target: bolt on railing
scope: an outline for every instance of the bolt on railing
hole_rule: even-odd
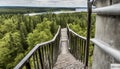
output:
[[[57,57],[59,53],[59,48],[60,34],[61,27],[60,26],[56,34],[52,40],[38,44],[22,59],[18,64],[18,65],[15,66],[14,69],[25,69],[23,68],[30,69],[52,69],[54,64],[57,59]]]

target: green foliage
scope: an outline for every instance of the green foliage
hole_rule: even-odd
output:
[[[6,19],[5,21],[4,19],[4,24],[0,26],[0,31],[3,33],[10,32],[14,32],[16,28],[16,26],[11,19]]]
[[[11,14],[0,14],[0,69],[13,69],[13,68],[28,52],[38,43],[44,42],[49,40],[52,39],[56,32],[58,28],[58,25],[61,25],[62,27],[66,27],[68,23],[71,29],[72,29],[79,34],[83,36],[86,36],[87,22],[87,14],[85,13],[69,13],[57,14],[47,13],[49,14],[45,14],[34,16],[27,16],[20,14],[15,14],[17,15]],[[91,33],[92,33],[91,37],[94,37],[94,29],[95,15],[93,15],[92,18],[92,24]],[[92,52],[93,48],[90,48]],[[92,53],[90,54],[92,55]]]
[[[86,36],[87,30],[87,13],[81,13],[81,15],[80,13],[78,17],[76,17],[76,20],[75,18],[73,22],[69,24],[69,27],[74,31],[80,35],[86,37],[87,35]],[[95,30],[95,14],[92,15],[91,29],[91,38],[95,37],[94,36]],[[81,17],[80,18],[80,16],[81,16]]]
[[[0,66],[1,64],[3,68],[9,68],[14,66],[11,64],[7,64],[11,62],[12,62],[15,57],[13,56],[17,56],[15,55],[23,50],[22,47],[21,42],[20,44],[21,41],[20,36],[18,32],[13,32],[15,33],[6,33],[4,37],[0,40],[0,58],[1,56],[0,62]]]
[[[12,14],[1,14],[0,17],[0,69],[2,68],[3,69],[13,69],[14,66],[27,54],[30,50],[31,49],[38,43],[44,42],[50,40],[54,35],[55,34],[58,27],[57,23],[51,20],[47,20],[49,19],[41,16],[26,16],[19,14],[16,15]]]
[[[51,31],[50,32],[52,22],[47,20],[46,17],[43,22],[38,24],[37,25],[35,29],[34,28],[33,32],[28,34],[27,41],[29,46],[32,47],[37,44],[41,42],[44,42],[49,40],[53,37]],[[56,26],[57,26],[57,25],[56,24]],[[30,49],[31,49],[31,48],[30,47]]]

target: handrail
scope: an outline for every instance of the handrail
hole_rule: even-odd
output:
[[[67,24],[68,31],[72,32],[72,33],[80,38],[84,39],[85,41],[86,39],[86,37],[81,36],[73,31],[73,30],[70,29],[68,25]]]
[[[100,40],[93,38],[95,39],[91,39],[91,43],[92,42],[97,46],[99,47],[107,53],[112,56],[119,62],[120,62],[120,51],[111,47],[110,46],[110,45]]]
[[[72,30],[69,28],[69,31],[73,33],[74,35],[78,36],[78,37],[83,39],[86,40],[86,37],[80,36],[80,35],[76,33]]]
[[[36,44],[39,46],[41,46],[52,42],[55,41],[55,40],[58,35],[60,31],[61,27],[59,26],[57,33],[55,35],[52,40],[47,41],[42,43]]]
[[[119,9],[120,5],[120,2],[119,4],[115,4],[110,6],[104,7],[93,9],[92,13],[93,12],[94,13],[107,15],[120,15],[120,7]]]
[[[60,25],[58,29],[58,30],[53,39],[49,41],[37,44],[25,57],[13,68],[16,69],[21,69],[23,66],[28,60],[32,55],[32,53],[33,55],[36,50],[37,52],[37,49],[47,44],[54,42],[59,34],[61,29]]]

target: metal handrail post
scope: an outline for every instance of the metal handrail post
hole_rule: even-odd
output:
[[[86,48],[85,53],[85,65],[84,69],[87,69],[88,65],[88,61],[89,51],[89,47],[90,39],[90,35],[91,23],[91,19],[92,7],[92,2],[89,0],[88,1],[87,3],[88,7],[88,15],[87,28],[87,38],[86,45],[85,50]]]

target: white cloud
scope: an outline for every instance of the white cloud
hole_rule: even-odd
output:
[[[62,7],[75,7],[86,6],[87,4],[86,0],[0,0],[0,6],[43,6],[41,7],[46,6],[44,7],[48,6],[51,7],[49,6],[54,7],[59,7],[57,6]]]

